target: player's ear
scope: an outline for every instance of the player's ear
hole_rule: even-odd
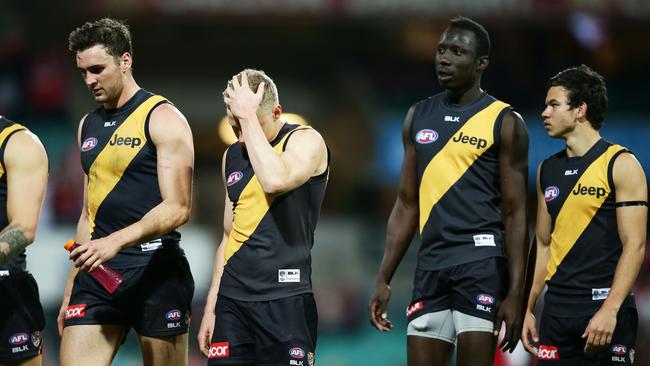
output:
[[[481,73],[488,67],[489,63],[489,57],[487,56],[479,56],[477,60],[477,70],[480,74]]]

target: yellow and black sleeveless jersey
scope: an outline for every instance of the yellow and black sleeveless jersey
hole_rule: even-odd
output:
[[[141,89],[121,108],[108,110],[100,107],[88,114],[83,124],[81,134],[81,161],[83,169],[88,177],[87,195],[90,232],[93,239],[104,237],[138,221],[148,212],[162,201],[158,182],[156,149],[149,135],[149,117],[154,108],[163,103],[170,103],[164,98]],[[108,262],[114,268],[134,267],[146,265],[155,251],[164,245],[180,241],[180,234],[175,230],[163,236],[160,240],[129,247],[120,251],[117,256]]]
[[[592,314],[598,310],[609,293],[618,261],[622,252],[622,247],[617,228],[614,185],[612,178],[613,163],[620,154],[627,151],[624,147],[612,144],[601,139],[582,157],[568,157],[565,149],[542,162],[540,173],[540,186],[544,194],[547,209],[552,219],[550,251],[550,257],[547,268],[548,272],[546,279],[548,287],[545,303],[545,311],[557,316],[582,316]],[[629,296],[623,306],[634,306],[634,300]]]
[[[270,195],[265,193],[255,174],[244,145],[236,141],[227,151],[225,166],[227,193],[234,207],[232,228],[225,251],[225,265],[220,284],[219,295],[245,301],[266,301],[311,292],[311,257],[310,253],[314,240],[314,231],[318,220],[328,178],[329,168],[322,174],[311,178],[304,184],[288,192],[277,195]],[[284,151],[289,138],[295,131],[306,128],[285,123],[278,135],[270,144],[278,154]]]
[[[20,130],[26,130],[26,128],[5,118],[0,115],[0,230],[4,229],[9,223],[7,213],[7,181],[4,160],[4,155],[7,143],[11,135]],[[0,267],[0,277],[7,276],[11,274],[26,272],[26,255],[24,249],[22,252],[5,265]]]
[[[416,152],[419,187],[419,224],[421,243],[418,258],[418,270],[434,270],[496,256],[504,256],[504,246],[502,216],[499,208],[501,201],[499,174],[499,158],[500,132],[503,116],[510,109],[508,105],[484,93],[477,101],[465,106],[457,106],[450,104],[447,92],[442,92],[416,104],[410,128],[410,137]]]

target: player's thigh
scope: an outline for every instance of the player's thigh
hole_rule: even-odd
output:
[[[422,366],[439,365],[443,366],[448,365],[454,348],[454,344],[449,342],[438,339],[419,336],[413,336],[409,335],[407,338],[407,361],[408,366]]]
[[[139,339],[143,360],[143,365],[148,366],[184,366],[188,364],[188,333],[171,336],[151,337],[139,335]]]
[[[449,362],[453,349],[456,338],[456,331],[451,310],[444,310],[422,314],[410,321],[407,326],[407,341],[408,365],[413,366],[436,365],[445,365]]]
[[[33,357],[26,359],[10,362],[8,362],[4,363],[0,362],[0,366],[41,366],[42,364],[42,355],[38,355]]]
[[[457,366],[492,366],[494,361],[494,355],[496,347],[497,338],[492,332],[476,331],[467,331],[459,334],[457,340]]]
[[[74,326],[68,326],[64,328],[61,340],[60,357],[61,366],[84,366],[91,365],[96,366],[109,365],[114,357],[126,334],[126,327],[119,325],[78,325]]]

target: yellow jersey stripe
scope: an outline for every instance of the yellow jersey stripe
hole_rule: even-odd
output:
[[[147,141],[145,130],[146,117],[154,106],[167,99],[161,96],[156,95],[151,97],[137,107],[114,132],[108,141],[112,141],[118,137],[126,137],[137,138],[141,140],[139,146],[125,147],[125,145],[112,145],[108,143],[98,155],[91,165],[88,175],[88,186],[87,193],[89,220],[89,230],[92,235],[95,225],[95,218],[99,207],[120,180],[128,166],[138,153],[145,145]]]
[[[26,130],[26,128],[20,124],[14,123],[1,131],[0,134],[0,146],[2,146],[7,138],[14,132],[20,130]],[[0,166],[0,177],[2,177],[5,172],[4,167],[1,163]]]
[[[556,272],[558,267],[592,220],[612,190],[609,185],[608,176],[609,163],[614,155],[625,148],[619,145],[612,145],[599,157],[590,164],[573,187],[572,191],[580,187],[605,187],[606,193],[600,197],[584,194],[574,194],[570,191],[555,221],[555,225],[551,234],[550,255],[547,267],[546,281],[550,280]]]
[[[225,264],[237,252],[256,230],[258,226],[269,210],[274,200],[275,196],[266,194],[257,178],[254,174],[248,183],[241,193],[237,201],[233,216],[233,224],[224,253]],[[298,130],[309,129],[309,127],[299,127],[287,133],[273,148],[277,154],[281,154],[284,143],[293,132]]]
[[[448,190],[459,180],[478,158],[494,144],[494,127],[497,118],[501,111],[509,105],[500,101],[495,101],[476,114],[470,119],[449,139],[445,145],[433,158],[424,170],[419,189],[420,225],[420,233],[422,233],[433,208]],[[461,134],[472,137],[479,136],[487,142],[474,145],[467,143],[457,143],[452,140],[461,138]]]

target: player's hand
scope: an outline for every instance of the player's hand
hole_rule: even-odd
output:
[[[74,261],[74,266],[83,271],[87,271],[89,272],[95,269],[101,264],[115,257],[122,247],[107,238],[99,238],[101,239],[92,240],[78,247],[70,253],[69,258]]]
[[[228,88],[223,93],[225,103],[228,108],[235,118],[239,120],[243,119],[248,113],[256,113],[257,110],[263,98],[265,83],[261,81],[256,91],[251,90],[248,81],[246,72],[241,72],[241,83],[238,79],[236,74],[228,84]]]
[[[69,296],[64,296],[57,318],[57,325],[59,336],[62,336],[62,331],[63,333],[65,315],[69,302]]]
[[[611,343],[613,333],[617,323],[617,311],[612,309],[601,307],[597,313],[590,320],[582,338],[586,338],[586,342],[584,350],[585,353],[590,353],[598,348],[606,346]]]
[[[216,317],[214,309],[206,309],[203,316],[198,333],[197,339],[198,341],[200,351],[207,357],[209,357],[209,350],[215,324]]]
[[[522,342],[525,349],[531,354],[537,357],[538,353],[538,349],[535,344],[538,344],[539,338],[536,325],[536,321],[535,317],[530,310],[527,310],[524,317],[523,326],[521,337]]]
[[[371,324],[380,331],[390,331],[393,327],[392,323],[388,320],[387,313],[387,306],[390,299],[391,291],[390,286],[385,283],[378,283],[376,287],[374,295],[369,304],[369,315]]]
[[[498,309],[495,324],[494,336],[498,336],[502,323],[505,323],[505,335],[499,347],[502,351],[512,353],[516,347],[522,331],[522,326],[523,320],[521,299],[508,295],[501,303]]]

